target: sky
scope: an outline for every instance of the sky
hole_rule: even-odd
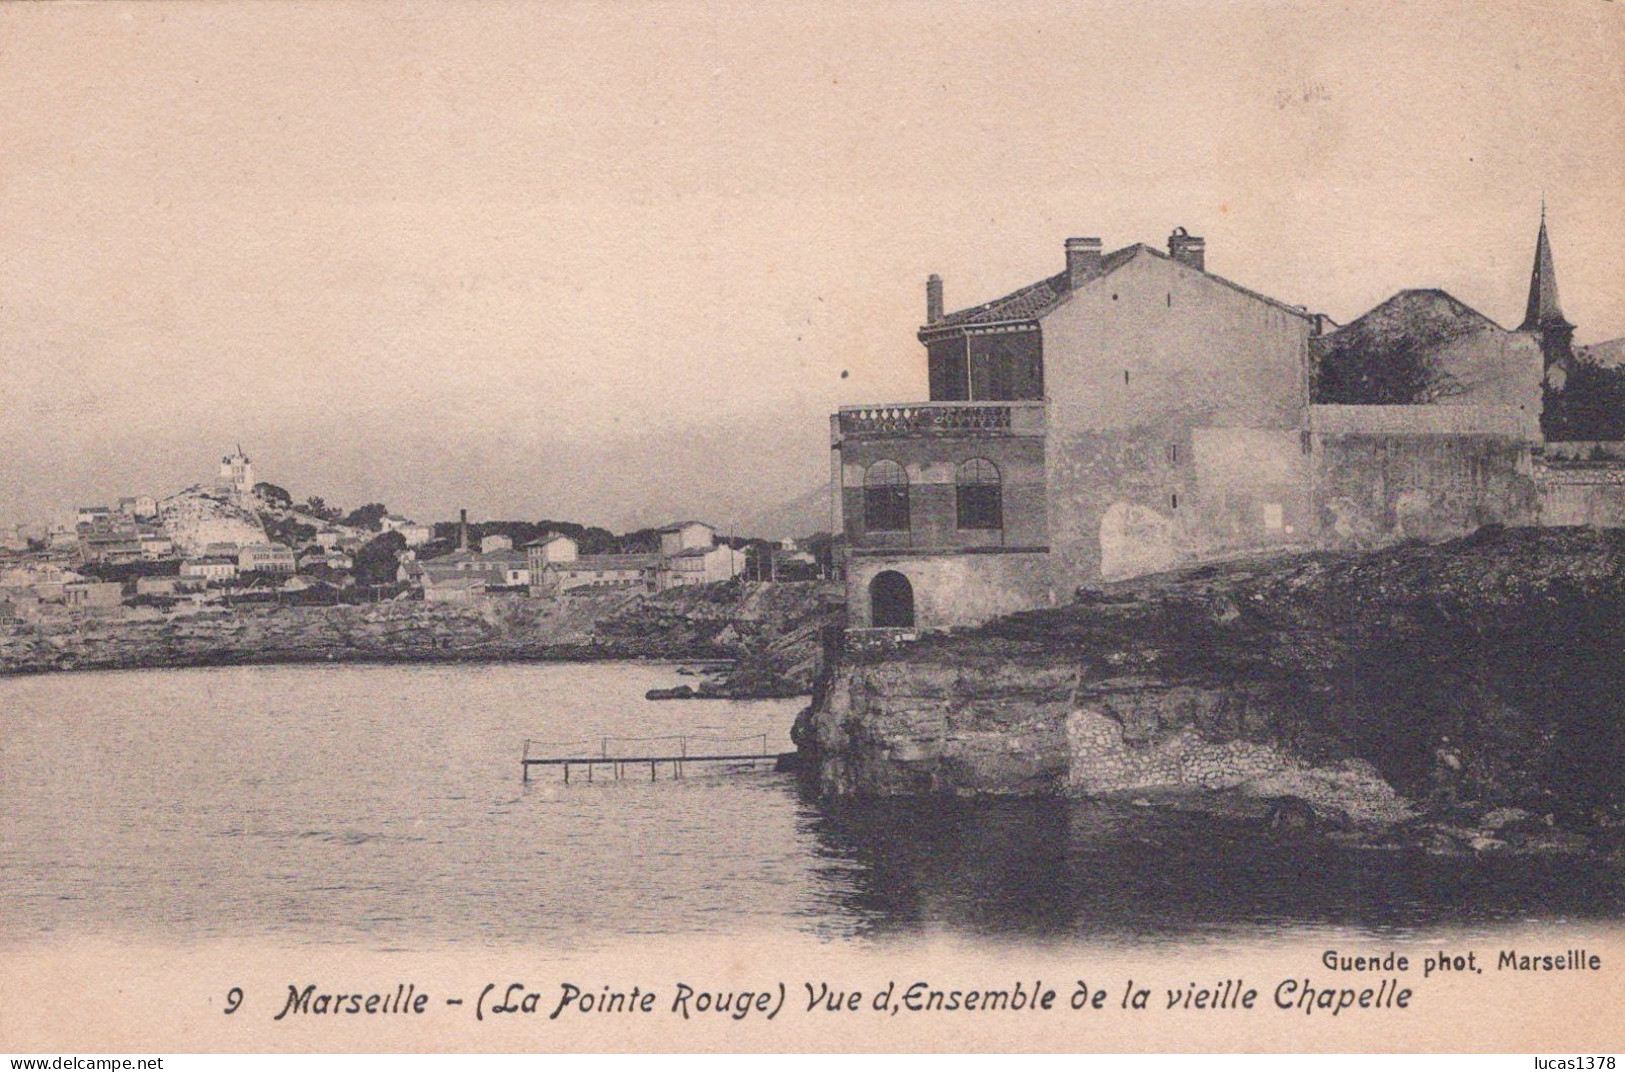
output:
[[[1547,203],[1563,307],[1583,343],[1625,334],[1625,5],[1602,0],[1448,3],[634,3],[0,3],[0,488],[0,521],[61,518],[74,506],[211,479],[220,456],[240,441],[264,480],[348,506],[376,500],[419,518],[566,518],[623,528],[694,515],[732,525],[828,479],[828,415],[837,405],[925,398],[924,277],[941,273],[950,309],[978,303],[1062,269],[1067,235],[1161,245],[1175,225],[1205,236],[1210,271],[1346,322],[1402,287],[1441,286],[1507,327],[1521,320],[1542,196]]]

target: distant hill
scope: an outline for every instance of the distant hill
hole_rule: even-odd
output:
[[[798,538],[818,533],[828,533],[831,527],[830,508],[830,493],[827,485],[817,485],[794,498],[742,518],[736,528],[738,534],[774,540],[788,536]]]
[[[209,543],[247,544],[265,541],[266,533],[257,515],[237,502],[230,496],[199,485],[195,485],[159,502],[160,515],[166,531],[178,549],[189,555],[200,554]]]
[[[70,423],[42,423],[37,434],[19,438],[0,453],[0,499],[9,515],[57,517],[72,513],[79,504],[113,500],[143,489],[181,487],[195,480],[196,459],[216,454],[216,443],[243,441],[262,473],[298,501],[315,492],[347,510],[374,501],[422,522],[453,518],[465,507],[473,520],[568,518],[621,533],[692,517],[712,523],[729,534],[749,532],[740,522],[761,518],[773,529],[827,529],[823,506],[799,519],[778,519],[780,506],[823,481],[829,466],[828,417],[816,411],[720,418],[685,426],[636,426],[601,436],[525,421],[488,421],[476,435],[454,429],[440,412],[406,407],[383,412],[356,406],[267,411],[256,423],[224,424],[201,406],[194,426],[128,429],[113,423],[92,451],[76,438]]]

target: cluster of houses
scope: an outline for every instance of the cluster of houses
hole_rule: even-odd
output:
[[[321,525],[299,549],[268,539],[257,515],[268,505],[255,498],[252,466],[240,450],[223,458],[218,481],[161,501],[145,496],[121,498],[115,507],[95,506],[80,508],[70,541],[49,539],[47,531],[20,527],[8,531],[0,553],[0,624],[15,625],[58,616],[131,618],[197,612],[215,604],[258,600],[317,601],[356,586],[356,553],[383,533],[398,533],[404,543],[392,597],[459,603],[509,595],[551,598],[616,590],[651,592],[728,580],[746,571],[746,553],[717,538],[714,527],[698,521],[680,521],[659,531],[659,549],[645,554],[583,555],[571,537],[553,533],[518,549],[507,536],[492,534],[471,542],[465,511],[455,551],[427,558],[420,551],[434,536],[432,527],[392,513],[380,518],[378,534],[332,523]]]
[[[565,534],[549,534],[518,549],[507,536],[489,535],[471,548],[464,519],[457,551],[428,560],[403,556],[398,578],[421,588],[426,602],[466,602],[504,592],[518,592],[545,598],[613,591],[659,592],[682,586],[722,582],[745,573],[746,553],[717,539],[715,527],[699,521],[680,521],[659,529],[660,549],[647,553],[581,555],[578,542]]]

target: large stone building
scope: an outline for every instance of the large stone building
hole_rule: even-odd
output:
[[[1373,546],[1403,538],[1458,536],[1486,523],[1535,524],[1558,479],[1540,470],[1543,408],[1572,357],[1572,330],[1557,304],[1554,262],[1543,215],[1525,323],[1511,332],[1440,290],[1404,290],[1346,327],[1208,272],[1204,240],[1177,228],[1163,250],[1137,244],[1104,254],[1099,238],[1067,239],[1064,271],[980,306],[945,314],[941,279],[927,280],[927,320],[917,335],[927,352],[929,401],[843,408],[831,421],[833,509],[844,538],[849,620],[856,627],[929,628],[968,623],[1069,598],[1075,589],[1183,564],[1273,549]],[[1612,517],[1599,492],[1566,490],[1561,517]]]
[[[1065,270],[990,303],[944,315],[940,279],[927,284],[927,321],[918,334],[928,353],[930,402],[846,408],[832,418],[833,477],[846,543],[849,609],[855,625],[947,625],[1047,603],[1083,584],[1141,573],[1217,553],[1300,543],[1315,521],[1308,495],[1306,425],[1310,380],[1309,342],[1321,320],[1302,308],[1269,298],[1206,271],[1205,242],[1179,228],[1169,238],[1167,252],[1138,243],[1106,254],[1098,238],[1073,238],[1065,244]]]
[[[658,529],[659,551],[645,553],[581,555],[576,541],[561,534],[553,533],[528,544],[531,595],[551,598],[566,594],[608,590],[634,590],[657,592],[674,588],[728,581],[744,572],[746,558],[744,552],[716,539],[715,527],[700,521],[680,521]]]

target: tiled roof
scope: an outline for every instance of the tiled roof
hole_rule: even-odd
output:
[[[993,301],[949,314],[938,321],[923,326],[922,334],[954,328],[1037,320],[1047,314],[1070,297],[1071,287],[1068,274],[1063,272],[1019,289]],[[1089,279],[1091,283],[1110,275],[1142,253],[1172,261],[1170,254],[1141,243],[1135,243],[1103,256],[1101,271]],[[1205,277],[1243,294],[1299,316],[1310,317],[1307,311],[1261,294],[1212,273],[1201,272]]]
[[[696,525],[704,527],[715,532],[715,527],[704,522],[693,520],[686,520],[671,523],[664,526],[657,530],[660,533],[665,533],[678,531]]]
[[[430,586],[442,589],[484,588],[488,586],[489,581],[485,578],[466,574],[438,576],[432,573],[427,573],[424,577]]]
[[[579,556],[575,561],[551,564],[551,568],[563,571],[598,571],[640,569],[651,567],[658,563],[659,556],[655,554],[602,554]]]
[[[1066,274],[1063,273],[1021,288],[1005,296],[982,305],[949,314],[939,321],[926,327],[931,329],[1034,319],[1053,308],[1069,293]]]
[[[925,326],[927,331],[956,327],[1037,319],[1052,310],[1069,296],[1071,291],[1068,273],[1061,272],[987,303],[948,314],[941,320]],[[1109,274],[1128,261],[1141,246],[1134,245],[1115,251],[1102,259],[1102,272],[1096,278]]]
[[[1440,288],[1411,288],[1400,291],[1331,334],[1346,332],[1353,334],[1368,330],[1379,323],[1389,330],[1394,326],[1412,328],[1428,320],[1447,318],[1462,324],[1504,331],[1495,321]]]

